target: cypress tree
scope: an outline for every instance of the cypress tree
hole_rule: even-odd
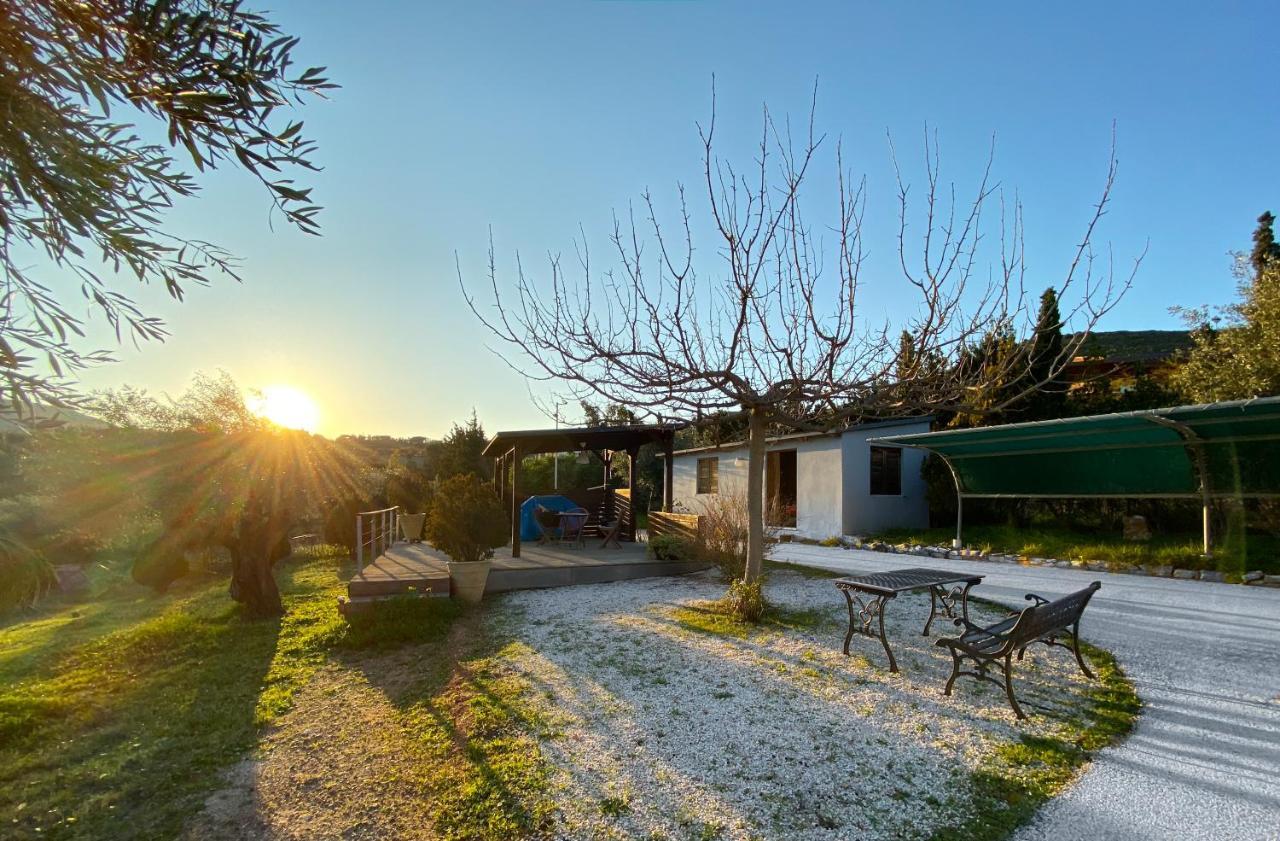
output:
[[[1268,262],[1280,260],[1280,244],[1276,244],[1273,228],[1275,217],[1271,212],[1267,211],[1258,217],[1258,226],[1253,235],[1254,244],[1250,257],[1250,261],[1256,276],[1260,276]]]
[[[1031,340],[1033,345],[1029,361],[1029,375],[1034,382],[1041,384],[1036,392],[1028,397],[1023,420],[1036,420],[1062,417],[1065,411],[1067,383],[1049,378],[1063,352],[1062,322],[1056,291],[1053,287],[1048,287],[1042,295],[1035,331]]]

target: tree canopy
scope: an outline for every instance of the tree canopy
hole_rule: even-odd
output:
[[[6,107],[0,130],[0,263],[6,284],[0,296],[0,400],[21,414],[38,401],[59,405],[78,399],[72,380],[74,371],[109,358],[107,351],[83,348],[84,320],[61,290],[67,276],[90,310],[114,329],[117,339],[162,340],[167,332],[160,320],[143,312],[126,287],[131,283],[159,285],[179,300],[191,285],[238,276],[233,257],[214,244],[177,233],[165,225],[165,215],[178,198],[194,196],[200,188],[193,174],[230,163],[261,181],[273,207],[288,224],[315,234],[318,208],[292,173],[314,169],[315,144],[284,113],[288,105],[333,87],[321,68],[293,69],[293,52],[299,40],[282,32],[266,16],[243,8],[240,0],[126,0],[95,4],[66,0],[14,0],[0,17],[0,96]]]
[[[1268,212],[1260,215],[1253,237],[1254,247],[1248,256],[1237,255],[1238,300],[1229,305],[1212,309],[1206,307],[1182,312],[1193,332],[1194,346],[1175,374],[1174,383],[1191,401],[1206,402],[1280,394],[1280,246],[1275,243],[1273,231],[1274,216]]]

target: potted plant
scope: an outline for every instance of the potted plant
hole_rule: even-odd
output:
[[[428,511],[425,526],[425,536],[430,543],[448,556],[452,593],[464,602],[478,604],[484,593],[494,549],[504,545],[508,538],[508,523],[503,507],[489,485],[470,475],[459,475],[440,483]]]

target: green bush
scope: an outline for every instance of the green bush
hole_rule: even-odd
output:
[[[494,549],[505,545],[509,536],[509,524],[506,514],[491,485],[472,475],[461,474],[440,483],[426,517],[424,535],[431,544],[455,561],[462,562],[477,562],[491,558]]]
[[[159,592],[164,592],[172,583],[189,574],[190,568],[186,555],[187,546],[165,534],[140,553],[134,561],[131,572],[133,578],[137,583],[154,589]]]
[[[20,540],[6,534],[0,534],[0,609],[31,605],[46,595],[56,587],[57,581],[52,566],[42,554],[32,549]]]
[[[436,598],[410,594],[381,600],[365,611],[350,616],[347,632],[337,644],[342,649],[368,649],[387,648],[409,643],[422,643],[442,638],[463,607],[449,598]]]
[[[761,621],[767,608],[763,593],[763,578],[757,578],[750,582],[739,579],[731,580],[728,592],[721,602],[725,612],[737,620],[754,624]]]
[[[687,560],[693,556],[694,549],[687,540],[673,535],[657,535],[650,537],[648,543],[648,552],[655,560],[674,561]]]

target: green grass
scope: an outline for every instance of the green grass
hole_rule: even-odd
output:
[[[517,642],[502,642],[498,634],[474,621],[459,648],[437,647],[419,683],[399,700],[404,730],[412,736],[419,752],[416,763],[419,784],[428,800],[426,814],[439,838],[449,841],[484,841],[495,838],[518,838],[541,835],[549,829],[555,808],[549,792],[549,767],[540,750],[540,741],[554,737],[554,729],[531,701],[535,690],[509,664],[532,652]]]
[[[1213,559],[1201,557],[1201,535],[1155,535],[1147,542],[1127,542],[1118,535],[1102,535],[1057,528],[978,525],[964,528],[965,545],[1001,552],[1031,556],[1101,561],[1124,567],[1147,564],[1238,572],[1256,569],[1280,574],[1280,539],[1267,535],[1253,533],[1228,541],[1226,546],[1215,546]],[[916,530],[888,530],[874,537],[893,543],[909,542],[949,546],[955,531],[950,528]]]
[[[160,597],[116,575],[85,605],[50,604],[37,614],[11,616],[0,633],[0,797],[6,838],[119,839],[173,837],[220,781],[220,772],[255,746],[260,728],[289,707],[294,694],[339,646],[361,644],[358,631],[348,643],[348,627],[336,611],[336,596],[344,590],[333,557],[284,562],[277,570],[287,613],[279,620],[246,622],[227,594],[225,577],[206,577],[182,582]]]
[[[1130,732],[1140,710],[1140,702],[1132,685],[1108,652],[1085,644],[1081,644],[1099,679],[1090,693],[1090,708],[1083,717],[1070,723],[1071,738],[1048,738],[1023,735],[1018,741],[1001,746],[970,778],[973,817],[961,824],[944,828],[933,835],[933,841],[997,841],[1005,838],[1027,822],[1043,804],[1066,787],[1095,752],[1120,740]]]

